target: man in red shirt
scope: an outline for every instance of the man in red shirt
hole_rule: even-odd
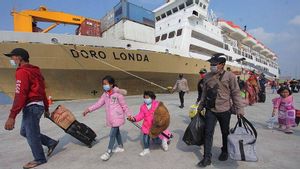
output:
[[[44,79],[39,68],[39,67],[29,64],[29,56],[28,52],[24,49],[20,48],[16,48],[9,53],[5,55],[11,58],[18,67],[16,71],[16,87],[14,101],[8,118],[5,124],[5,130],[13,130],[15,123],[15,119],[18,113],[23,109],[23,115],[21,127],[20,134],[26,138],[31,150],[35,161],[32,161],[23,166],[24,169],[33,168],[37,166],[47,162],[43,149],[42,145],[47,146],[48,148],[48,156],[51,154],[58,143],[58,141],[52,139],[47,136],[40,133],[40,127],[39,125],[40,119],[44,112],[48,112],[48,104],[45,90],[45,86]]]

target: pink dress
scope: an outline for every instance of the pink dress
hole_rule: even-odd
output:
[[[293,95],[292,97],[291,95],[286,98],[279,97],[272,100],[274,106],[275,107],[273,108],[278,110],[278,123],[281,125],[285,125],[290,126],[295,124],[295,116],[296,114],[293,101]]]

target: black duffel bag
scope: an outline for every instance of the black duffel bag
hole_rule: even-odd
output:
[[[186,129],[184,134],[183,138],[182,138],[184,142],[188,145],[195,145],[200,146],[204,144],[204,140],[205,122],[205,118],[201,115],[198,113],[192,120]]]

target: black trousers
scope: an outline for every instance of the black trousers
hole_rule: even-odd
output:
[[[222,150],[223,152],[227,152],[227,137],[229,134],[229,129],[231,114],[229,111],[224,112],[220,113],[216,113],[209,110],[207,110],[205,116],[205,133],[204,152],[204,157],[207,158],[211,158],[212,155],[211,152],[212,147],[213,143],[213,138],[215,126],[217,121],[219,122],[221,130],[222,136],[222,144],[223,142]]]
[[[185,92],[181,91],[179,91],[179,95],[180,101],[181,106],[184,106],[184,96]]]

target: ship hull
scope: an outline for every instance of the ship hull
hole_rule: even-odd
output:
[[[142,94],[144,90],[152,90],[159,93],[167,91],[163,89],[174,85],[179,73],[183,73],[188,82],[191,90],[196,90],[197,83],[199,79],[198,73],[201,68],[208,68],[209,66],[207,62],[199,59],[189,58],[181,56],[144,50],[133,50],[121,48],[115,48],[88,46],[62,45],[58,44],[54,45],[37,43],[0,43],[0,51],[3,53],[9,52],[16,47],[22,47],[29,51],[30,55],[30,63],[40,67],[45,78],[47,95],[51,95],[55,100],[66,99],[81,99],[98,97],[102,93],[101,84],[101,79],[106,75],[110,75],[114,77],[119,87],[127,90],[129,95],[138,94]],[[2,55],[0,58],[0,89],[11,97],[14,95],[15,86],[15,69],[10,63],[8,58]],[[230,67],[234,70],[238,70],[238,68]]]

